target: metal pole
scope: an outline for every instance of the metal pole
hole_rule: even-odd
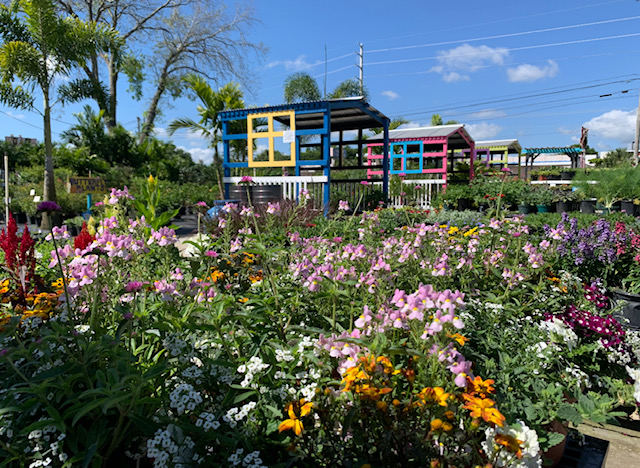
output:
[[[633,157],[633,165],[634,167],[638,165],[638,160],[640,141],[640,100],[636,115],[636,122],[635,141]]]
[[[358,45],[360,46],[359,59],[359,73],[360,89],[360,93],[362,97],[364,94],[363,73],[363,44],[361,43]]]
[[[5,189],[5,225],[8,225],[9,215],[9,205],[10,201],[9,196],[9,159],[7,153],[4,154]]]

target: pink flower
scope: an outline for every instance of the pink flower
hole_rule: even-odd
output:
[[[366,181],[361,181],[360,184],[366,186],[370,185],[370,182]]]
[[[253,180],[251,176],[242,176],[240,183],[243,184],[249,184],[253,183]]]
[[[208,206],[206,202],[202,201],[196,203],[197,206],[205,207],[206,208]]]
[[[205,253],[206,256],[214,258],[218,257],[218,253],[212,250],[207,250]]]

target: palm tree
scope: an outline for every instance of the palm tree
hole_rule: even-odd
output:
[[[202,76],[190,73],[183,78],[189,88],[200,102],[196,108],[201,120],[196,121],[190,118],[182,118],[172,121],[167,128],[172,136],[179,128],[201,133],[203,137],[207,139],[214,152],[213,163],[216,173],[221,198],[224,198],[224,194],[221,171],[222,167],[218,146],[222,139],[222,125],[218,117],[220,112],[227,110],[243,108],[245,106],[242,92],[237,83],[228,83],[215,92]],[[246,125],[245,121],[239,123]]]
[[[288,104],[299,102],[315,101],[323,98],[318,84],[315,78],[306,72],[297,72],[287,77],[285,81],[284,92],[284,101]],[[333,99],[362,96],[368,101],[369,93],[366,87],[361,91],[359,80],[351,79],[347,79],[337,85],[332,92],[327,95],[326,98]]]
[[[57,16],[52,0],[16,0],[10,6],[0,5],[0,91],[0,102],[11,107],[36,111],[43,116],[45,157],[44,191],[43,200],[56,201],[52,153],[51,110],[56,84],[56,78],[69,75],[72,70],[82,65],[94,52],[119,50],[120,40],[116,31],[74,18]],[[82,99],[91,96],[95,89],[82,80],[75,80],[58,87],[59,101],[63,103]],[[37,87],[42,92],[42,111],[34,109],[34,91]],[[43,215],[43,228],[48,228],[50,224],[49,216]]]
[[[455,120],[448,120],[447,122],[443,122],[443,120],[440,114],[433,114],[431,118],[431,126],[451,125],[455,124],[459,124],[459,122]]]

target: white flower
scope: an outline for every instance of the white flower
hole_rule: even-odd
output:
[[[527,427],[522,421],[519,421],[510,426],[493,428],[489,428],[485,431],[486,439],[481,444],[489,459],[493,459],[498,453],[494,466],[498,467],[525,468],[537,468],[542,466],[542,460],[539,453],[540,449],[537,435],[535,431]],[[495,443],[495,435],[500,434],[511,436],[521,442],[520,447],[522,455],[521,459],[515,459],[514,455]]]
[[[539,324],[541,329],[547,331],[555,342],[564,342],[570,350],[574,349],[577,345],[578,341],[578,337],[574,331],[568,327],[561,321],[554,317],[551,321],[545,321]]]

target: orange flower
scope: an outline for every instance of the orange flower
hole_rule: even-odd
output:
[[[467,403],[462,407],[469,410],[470,410],[472,418],[481,418],[488,422],[493,423],[501,427],[504,425],[506,419],[497,409],[492,406],[496,403],[492,400],[487,398],[480,398],[464,393],[463,397]]]
[[[281,432],[292,429],[296,435],[300,435],[304,428],[300,419],[308,414],[311,410],[313,406],[313,402],[305,402],[305,399],[302,399],[297,402],[294,402],[287,405],[286,410],[290,418],[285,420],[279,425],[278,431]],[[295,409],[299,409],[300,416],[296,415]]]
[[[521,459],[522,457],[521,445],[524,441],[519,440],[512,436],[508,435],[501,434],[497,434],[493,437],[497,445],[505,447],[507,451],[515,454],[516,458]]]
[[[440,419],[436,418],[437,419],[432,420],[430,424],[431,426],[431,430],[434,431],[443,431],[447,432],[453,429],[453,428],[452,424],[448,422],[444,422]]]
[[[467,376],[467,381],[468,383],[467,388],[470,394],[473,395],[478,394],[481,398],[485,398],[496,389],[492,386],[496,382],[492,379],[488,379],[483,381],[481,377],[476,376],[474,380]]]
[[[434,402],[441,406],[445,407],[448,405],[447,401],[451,395],[451,394],[445,392],[443,388],[439,387],[427,387],[417,394],[418,397],[425,402]]]
[[[458,333],[456,333],[452,335],[448,335],[449,338],[451,338],[460,344],[460,346],[464,346],[467,341],[469,341],[469,339],[465,337]]]

